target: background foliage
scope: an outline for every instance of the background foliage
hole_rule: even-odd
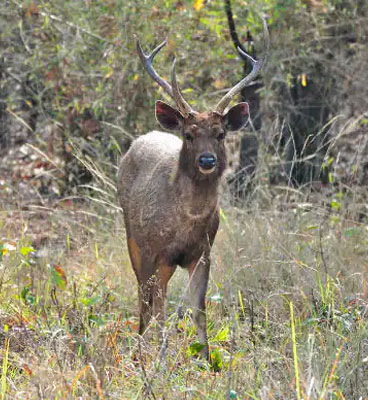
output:
[[[73,167],[68,141],[72,138],[90,156],[117,158],[118,149],[125,150],[132,138],[154,128],[153,111],[154,100],[166,97],[143,71],[136,55],[133,34],[137,34],[146,50],[151,49],[169,35],[169,42],[156,61],[157,69],[166,77],[175,54],[178,58],[178,71],[184,93],[196,109],[203,110],[214,106],[225,90],[241,78],[241,63],[232,49],[222,0],[202,1],[93,1],[44,2],[7,0],[2,8],[1,49],[0,69],[1,77],[0,142],[4,149],[33,139],[61,158],[65,181],[58,192],[69,190],[70,184],[89,179],[88,174]],[[244,44],[248,30],[255,39],[258,54],[262,53],[262,29],[260,15],[267,15],[271,35],[271,46],[268,67],[264,74],[262,91],[263,129],[260,140],[267,146],[266,152],[282,151],[277,146],[279,140],[287,142],[291,132],[298,136],[292,140],[301,148],[307,143],[305,155],[322,154],[316,165],[320,173],[327,146],[324,133],[318,136],[324,125],[328,125],[330,138],[338,136],[339,130],[351,117],[354,121],[351,131],[366,126],[367,95],[365,81],[367,18],[367,6],[365,1],[287,1],[268,0],[254,2],[234,1],[232,7],[240,38]],[[285,133],[284,125],[290,125],[289,133]],[[309,134],[318,139],[308,142]],[[304,124],[299,121],[304,112]],[[330,128],[335,120],[335,129]]]

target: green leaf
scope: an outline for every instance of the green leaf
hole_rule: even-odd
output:
[[[328,160],[327,164],[329,167],[334,160],[334,157],[330,157]]]
[[[307,225],[306,230],[314,230],[319,228],[319,226],[317,225],[311,225],[309,226],[308,227]]]
[[[20,248],[20,252],[23,256],[27,256],[29,253],[34,252],[35,252],[35,249],[32,247],[22,247]]]
[[[87,306],[91,306],[95,304],[99,301],[100,301],[101,297],[102,296],[95,296],[93,297],[82,299],[82,303]]]
[[[49,24],[49,19],[47,15],[44,17],[44,22],[42,26],[42,29],[46,29]]]
[[[219,349],[217,348],[214,349],[213,348],[210,354],[210,359],[212,368],[216,371],[220,371],[223,365],[223,358]]]
[[[97,316],[93,314],[92,314],[88,316],[89,321],[92,322],[98,326],[102,326],[106,324],[106,321],[104,319]]]
[[[339,210],[341,207],[341,203],[333,200],[332,202],[331,200],[331,207],[336,210]]]
[[[228,340],[229,331],[230,331],[229,325],[226,325],[226,326],[219,330],[215,336],[211,341],[212,342],[223,342]]]
[[[205,345],[198,342],[193,342],[195,343],[190,344],[187,350],[187,355],[189,356],[193,356],[201,352],[201,350],[205,348]]]
[[[34,305],[35,303],[35,297],[33,293],[31,291],[31,287],[29,286],[27,286],[23,288],[21,292],[21,299],[27,304]]]

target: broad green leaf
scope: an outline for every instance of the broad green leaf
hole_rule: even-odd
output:
[[[221,353],[219,349],[217,348],[216,348],[211,351],[210,356],[211,364],[212,368],[216,371],[220,371],[222,366],[223,366],[223,358]]]
[[[230,330],[229,325],[226,325],[226,326],[219,330],[215,336],[211,341],[212,342],[223,342],[228,340],[229,332]]]
[[[190,344],[187,350],[187,355],[189,356],[193,356],[199,353],[205,346],[204,344],[200,344],[199,342],[195,342],[191,344]]]
[[[102,326],[106,324],[106,321],[104,319],[92,314],[88,316],[89,321],[90,321],[94,323],[98,326]]]
[[[93,296],[93,297],[82,299],[82,303],[87,306],[91,306],[95,304],[99,301],[100,301],[101,297],[99,296]]]

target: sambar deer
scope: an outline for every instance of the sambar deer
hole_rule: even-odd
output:
[[[135,37],[137,50],[140,60],[148,73],[176,103],[176,109],[161,101],[157,101],[155,107],[156,119],[164,129],[178,132],[182,139],[171,134],[153,130],[135,140],[121,162],[118,174],[118,195],[123,210],[130,260],[138,281],[139,312],[140,316],[139,335],[144,333],[153,314],[161,327],[164,317],[164,304],[168,283],[178,264],[189,272],[189,293],[193,303],[193,313],[200,343],[203,344],[202,354],[208,359],[209,355],[206,328],[205,298],[209,276],[210,264],[210,251],[219,226],[219,184],[226,165],[226,159],[224,139],[228,131],[237,131],[247,123],[249,110],[247,103],[242,102],[225,111],[232,98],[256,77],[264,64],[269,45],[267,25],[264,20],[264,33],[266,49],[265,55],[259,62],[250,57],[253,66],[252,71],[231,89],[219,102],[213,111],[199,113],[193,110],[181,94],[176,78],[174,58],[171,71],[171,85],[157,74],[152,65],[153,59],[166,44],[167,39],[147,55],[143,52],[139,40]]]

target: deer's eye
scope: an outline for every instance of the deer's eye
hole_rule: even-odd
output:
[[[191,142],[193,141],[193,135],[192,137],[189,133],[185,133],[184,136],[185,139]]]
[[[225,139],[225,133],[224,132],[220,133],[217,137],[218,141],[221,141]]]

